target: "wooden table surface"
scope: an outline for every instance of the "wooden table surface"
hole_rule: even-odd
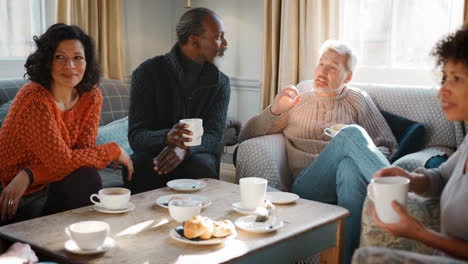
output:
[[[131,200],[137,208],[130,212],[121,214],[107,214],[95,211],[89,206],[57,214],[0,227],[0,232],[21,239],[64,255],[74,260],[87,263],[214,263],[242,260],[245,255],[253,255],[257,252],[276,244],[285,243],[289,240],[313,229],[335,222],[339,223],[338,232],[342,226],[343,220],[348,214],[348,210],[335,206],[302,199],[292,204],[286,205],[277,205],[278,214],[285,223],[283,227],[275,232],[267,234],[258,234],[245,232],[239,229],[237,237],[222,244],[209,246],[189,245],[176,241],[169,237],[169,232],[178,225],[169,215],[168,209],[156,205],[155,201],[159,196],[177,193],[167,187],[131,196]],[[111,227],[110,235],[116,242],[117,246],[104,253],[93,255],[77,255],[67,252],[64,248],[64,242],[69,239],[64,231],[67,226],[73,223],[87,220],[96,220],[108,222]],[[202,210],[202,215],[215,219],[229,219],[233,221],[242,215],[235,212],[231,209],[231,204],[240,200],[239,185],[211,179],[200,179],[208,183],[206,187],[192,194],[205,196],[211,199],[213,204]],[[342,257],[335,247],[333,255]],[[342,239],[338,233],[338,243]]]

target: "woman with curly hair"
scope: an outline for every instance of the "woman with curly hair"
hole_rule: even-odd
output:
[[[375,173],[373,177],[398,176],[407,177],[410,181],[409,190],[418,194],[433,197],[440,197],[441,223],[441,231],[437,232],[429,229],[411,215],[396,201],[392,201],[392,206],[400,217],[400,222],[393,224],[386,224],[381,221],[373,209],[373,219],[378,227],[396,236],[400,236],[421,242],[435,249],[438,256],[431,256],[384,248],[366,248],[358,250],[355,255],[355,260],[360,263],[372,257],[378,257],[378,262],[393,263],[463,263],[459,259],[468,260],[468,163],[468,136],[465,136],[464,141],[453,155],[437,169],[419,169],[413,172],[409,172],[397,167],[384,168]],[[463,121],[468,125],[468,24],[461,29],[439,41],[434,49],[433,54],[437,61],[437,65],[442,71],[443,76],[438,96],[447,121]],[[375,264],[376,259],[370,261]]]
[[[16,221],[25,219],[27,215],[49,214],[84,206],[90,204],[89,197],[103,187],[97,170],[105,167],[113,160],[121,162],[127,167],[131,178],[134,167],[129,156],[120,146],[113,142],[102,145],[96,145],[96,140],[102,105],[102,96],[98,86],[100,72],[92,39],[78,27],[61,24],[54,24],[43,35],[33,38],[38,49],[28,57],[25,65],[30,82],[24,85],[16,96],[0,131],[0,179],[4,188],[0,198],[0,210],[2,223],[8,220]],[[39,198],[47,196],[46,204],[38,204]],[[42,212],[33,213],[38,207],[42,208]]]

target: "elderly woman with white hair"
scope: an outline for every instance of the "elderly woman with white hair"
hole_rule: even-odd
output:
[[[367,192],[366,188],[375,171],[390,164],[388,160],[396,148],[397,142],[390,128],[371,98],[362,90],[346,86],[351,81],[357,58],[346,44],[336,41],[327,41],[322,45],[319,63],[315,69],[314,80],[301,82],[295,87],[291,85],[279,92],[273,103],[257,116],[248,121],[240,135],[240,142],[253,137],[282,132],[285,138],[289,169],[295,180],[291,189],[303,198],[342,206],[351,212],[345,223],[345,236],[344,257],[345,263],[349,263],[352,253],[359,243],[362,205]],[[324,133],[324,129],[336,124],[348,125],[332,138]]]

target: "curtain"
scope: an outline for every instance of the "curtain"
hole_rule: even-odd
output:
[[[465,0],[464,9],[464,23],[468,23],[468,0]]]
[[[99,61],[101,65],[101,73],[102,77],[124,81],[123,67],[122,44],[121,7],[120,0],[57,0],[57,22],[80,26],[86,32],[94,39],[99,57]]]
[[[263,109],[273,102],[275,96],[282,87],[290,84],[294,85],[303,80],[312,79],[315,67],[318,61],[318,52],[321,44],[328,39],[338,39],[339,27],[339,0],[264,0],[264,32],[263,57],[261,99],[261,109]]]

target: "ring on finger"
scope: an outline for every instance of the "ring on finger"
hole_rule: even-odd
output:
[[[13,199],[9,199],[8,201],[8,205],[10,208],[13,204]]]

